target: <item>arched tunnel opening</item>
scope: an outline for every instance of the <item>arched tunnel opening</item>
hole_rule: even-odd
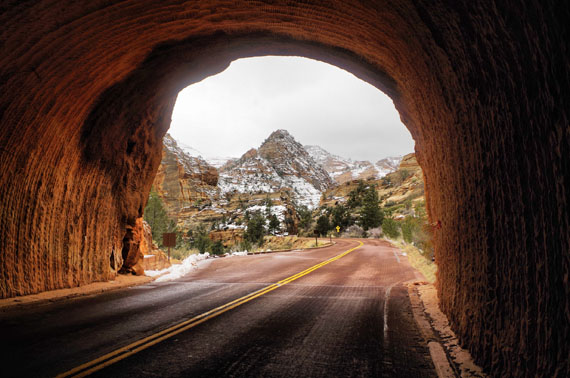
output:
[[[345,69],[389,94],[416,142],[416,157],[424,170],[427,199],[431,220],[441,222],[443,232],[435,234],[434,242],[439,268],[437,285],[440,304],[462,342],[493,376],[568,376],[570,235],[568,204],[570,131],[568,117],[569,89],[567,45],[569,4],[528,1],[524,5],[503,1],[455,2],[336,3],[327,5],[308,3],[160,3],[123,1],[95,2],[88,5],[28,3],[4,5],[1,12],[2,38],[0,65],[0,185],[0,248],[2,252],[0,294],[4,298],[112,278],[110,257],[121,267],[123,236],[140,218],[160,156],[160,142],[167,129],[177,93],[186,86],[225,69],[233,59],[262,55],[298,55],[328,62]]]
[[[145,229],[151,231],[154,244],[164,249],[162,232],[175,232],[178,238],[172,255],[180,260],[195,251],[212,253],[214,246],[217,253],[283,249],[292,244],[314,243],[314,231],[319,224],[320,236],[380,237],[383,219],[387,224],[396,219],[394,234],[400,235],[400,222],[406,231],[406,241],[420,246],[427,263],[431,265],[433,253],[430,243],[421,169],[415,161],[413,140],[402,123],[391,99],[376,88],[337,67],[306,58],[268,56],[236,60],[225,71],[186,88],[178,94],[169,129],[163,140],[162,157],[144,213]],[[148,258],[139,260],[146,270],[157,269],[150,261],[164,267],[164,253],[155,249],[154,255],[146,248],[152,244],[147,241],[143,247]],[[252,217],[258,222],[263,218],[267,241],[245,230]],[[124,240],[125,260],[133,243],[143,232],[129,230]],[[366,204],[368,212],[362,210],[363,200],[373,187],[375,191]],[[128,264],[123,268],[142,273],[140,267]],[[212,243],[203,237],[208,233]]]

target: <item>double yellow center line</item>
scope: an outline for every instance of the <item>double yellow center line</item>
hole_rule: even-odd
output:
[[[175,325],[169,328],[137,341],[102,356],[56,376],[56,378],[73,377],[84,377],[126,358],[162,341],[172,337],[204,322],[276,289],[302,277],[326,265],[339,259],[361,247],[363,243],[359,241],[359,245],[327,260],[322,262],[294,275],[218,307]]]

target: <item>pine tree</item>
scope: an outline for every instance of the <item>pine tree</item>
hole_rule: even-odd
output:
[[[148,201],[144,211],[144,218],[151,228],[153,240],[160,246],[162,246],[162,234],[166,232],[172,232],[176,231],[176,222],[168,217],[166,210],[161,199],[156,191],[152,187]]]
[[[247,228],[245,233],[244,238],[251,243],[260,245],[263,241],[263,238],[265,234],[265,221],[266,223],[265,217],[257,213],[251,216],[247,224]]]
[[[316,229],[318,232],[320,236],[326,235],[327,233],[331,228],[329,217],[323,214],[318,218],[317,223]]]
[[[275,231],[279,230],[280,226],[280,224],[279,220],[275,214],[273,214],[268,217],[269,223],[268,227],[270,232],[275,235]]]
[[[332,215],[332,222],[331,226],[333,227],[339,226],[343,230],[354,223],[351,216],[348,208],[341,204],[339,204],[333,208],[331,213]]]
[[[360,223],[365,231],[372,228],[378,227],[382,222],[385,216],[379,206],[379,198],[375,186],[371,186],[365,190],[363,200],[363,205],[360,214]]]

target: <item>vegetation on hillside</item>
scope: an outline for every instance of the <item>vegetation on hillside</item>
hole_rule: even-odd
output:
[[[148,201],[144,211],[144,220],[151,226],[152,238],[159,247],[163,247],[162,240],[162,234],[169,232],[177,232],[176,221],[168,217],[162,200],[153,187],[150,192]]]

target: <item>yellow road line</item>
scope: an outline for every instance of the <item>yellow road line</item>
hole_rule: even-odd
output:
[[[302,277],[321,267],[337,260],[357,249],[361,247],[363,243],[359,241],[359,245],[340,254],[322,262],[289,277],[220,306],[161,331],[132,343],[72,369],[56,376],[56,378],[75,377],[84,377],[104,368],[169,338],[187,330],[243,304],[268,293],[278,288]]]

